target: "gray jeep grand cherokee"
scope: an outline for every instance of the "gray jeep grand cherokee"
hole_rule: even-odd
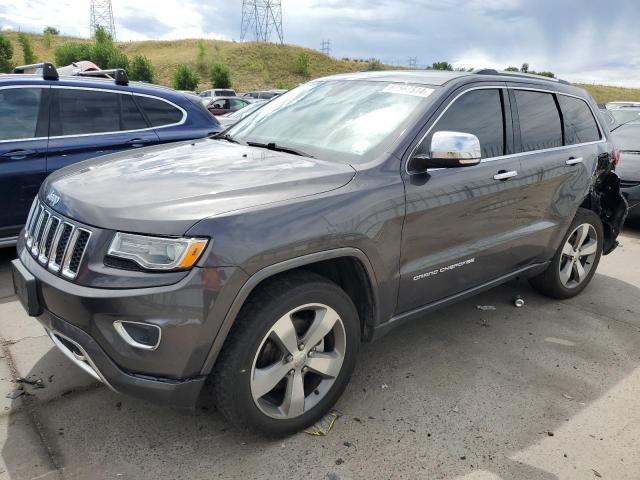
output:
[[[309,82],[275,99],[219,137],[139,150],[83,162],[56,172],[44,183],[18,243],[19,258],[12,263],[15,288],[29,314],[38,318],[53,341],[74,363],[115,390],[176,406],[193,406],[206,383],[220,411],[234,424],[268,434],[288,434],[312,423],[328,411],[344,390],[354,367],[360,342],[372,340],[408,320],[518,276],[527,276],[538,291],[560,300],[579,294],[593,277],[601,255],[612,251],[627,210],[614,169],[616,158],[608,130],[600,121],[590,95],[561,81],[484,70],[473,73],[390,71],[340,75]]]

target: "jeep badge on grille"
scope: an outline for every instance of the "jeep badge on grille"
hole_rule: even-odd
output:
[[[60,201],[60,197],[52,191],[50,191],[46,197],[46,199],[50,206],[53,207]]]

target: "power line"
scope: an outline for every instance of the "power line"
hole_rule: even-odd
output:
[[[274,31],[280,43],[283,43],[282,11],[281,0],[243,0],[242,7],[241,38],[242,41],[252,38],[258,41],[269,42]]]
[[[322,40],[322,45],[321,49],[322,53],[323,53],[328,56],[331,56],[331,40],[329,39],[325,40]]]
[[[409,69],[410,68],[416,68],[417,66],[417,57],[409,57],[408,62]]]
[[[116,32],[113,14],[112,4],[111,0],[91,0],[90,9],[90,32],[91,38],[94,38],[97,27],[102,27],[111,37],[116,42]]]

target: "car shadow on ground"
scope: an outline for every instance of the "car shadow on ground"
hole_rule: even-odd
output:
[[[354,378],[336,407],[342,414],[327,437],[316,437],[301,433],[285,439],[266,439],[238,431],[226,423],[214,409],[199,408],[193,412],[177,411],[113,393],[101,386],[64,394],[50,401],[39,401],[39,390],[31,390],[23,408],[10,415],[7,440],[1,452],[10,478],[22,478],[25,410],[42,438],[53,464],[63,468],[65,478],[215,478],[453,478],[482,470],[495,473],[501,479],[553,480],[557,476],[513,459],[515,455],[548,437],[638,368],[640,293],[633,285],[599,274],[581,297],[563,302],[549,300],[534,293],[525,281],[517,280],[403,326],[373,344],[362,345]],[[59,353],[51,349],[31,370],[39,376],[59,360]],[[526,306],[516,309],[511,301],[516,294],[524,296]]]

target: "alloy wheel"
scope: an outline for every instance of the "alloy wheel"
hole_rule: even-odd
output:
[[[256,406],[267,416],[279,419],[287,419],[300,416],[311,409],[326,396],[340,373],[344,359],[346,346],[346,334],[342,320],[335,310],[325,304],[307,304],[295,308],[278,319],[264,337],[253,360],[251,375],[251,392]]]
[[[588,276],[592,268],[597,253],[598,243],[597,234],[595,229],[590,223],[585,223],[576,227],[567,239],[562,249],[562,254],[559,266],[559,277],[563,286],[567,288],[574,288],[580,285]]]

